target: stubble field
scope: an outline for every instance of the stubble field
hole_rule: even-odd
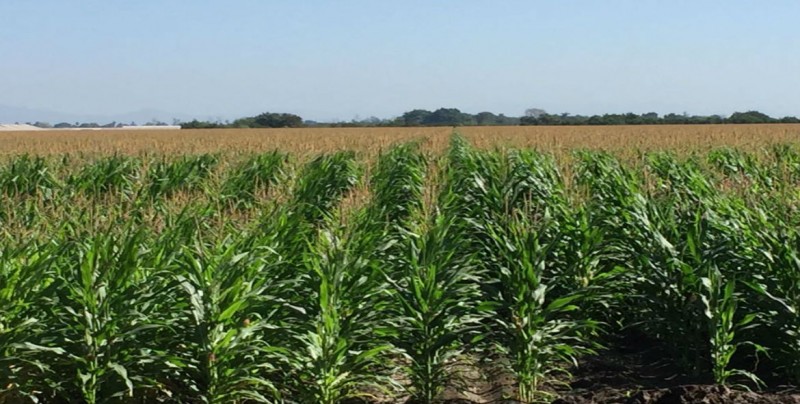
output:
[[[73,132],[0,132],[0,403],[39,402],[272,402],[333,404],[343,402],[673,402],[677,399],[716,402],[798,402],[793,392],[800,379],[800,125],[717,125],[697,126],[400,128]]]

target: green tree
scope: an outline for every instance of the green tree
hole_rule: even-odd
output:
[[[404,126],[422,126],[431,114],[431,112],[427,110],[421,109],[414,109],[414,110],[406,112],[402,115],[401,119]]]
[[[256,127],[275,128],[298,127],[303,126],[303,121],[301,117],[297,115],[286,113],[273,113],[265,112],[253,118],[253,122],[255,123]]]
[[[491,112],[481,112],[475,115],[474,119],[477,125],[493,125],[498,124],[499,117]]]
[[[769,116],[765,114],[758,111],[748,111],[746,112],[736,112],[731,115],[727,120],[728,123],[768,123],[776,121]]]
[[[439,108],[428,116],[422,123],[426,125],[437,126],[451,126],[468,125],[473,123],[472,115],[463,113],[458,108]]]

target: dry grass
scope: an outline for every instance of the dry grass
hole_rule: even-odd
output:
[[[267,151],[277,149],[301,156],[345,149],[350,149],[371,157],[395,143],[422,139],[423,149],[437,155],[446,148],[452,129],[448,127],[430,128],[315,128],[293,129],[225,129],[170,131],[68,131],[6,132],[0,133],[0,157],[25,153],[43,155],[81,154],[87,156],[105,155],[115,153],[134,155],[151,154],[244,153]],[[579,148],[603,149],[624,154],[657,149],[667,149],[682,152],[702,152],[720,146],[732,146],[746,150],[756,150],[774,143],[800,143],[800,125],[782,125],[583,126],[579,127],[463,127],[457,129],[475,146],[480,148],[509,147],[533,147],[558,154]]]

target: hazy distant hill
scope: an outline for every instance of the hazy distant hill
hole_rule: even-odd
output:
[[[65,113],[43,109],[36,109],[3,105],[0,105],[0,123],[12,124],[17,122],[21,123],[28,122],[47,122],[51,124],[56,124],[60,122],[65,122],[72,123],[79,122],[83,123],[94,122],[101,124],[113,122],[118,122],[127,124],[133,122],[139,124],[143,124],[155,120],[172,124],[173,119],[178,119],[184,121],[192,120],[194,117],[183,114],[179,114],[153,109],[144,109],[132,112],[110,115],[98,115],[76,114]]]

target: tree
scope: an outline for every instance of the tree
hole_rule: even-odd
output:
[[[414,109],[414,110],[406,112],[401,116],[402,121],[404,126],[422,126],[431,114],[431,112],[427,110],[421,109]]]
[[[643,123],[643,121],[642,116],[632,113],[626,113],[624,116],[624,124],[629,125],[639,125]]]
[[[258,126],[255,122],[255,118],[253,117],[244,117],[246,118],[241,118],[234,120],[234,122],[230,125],[234,128],[254,128]]]
[[[423,122],[424,125],[439,126],[452,126],[467,125],[472,122],[472,116],[468,114],[465,114],[456,108],[439,108],[428,116]]]
[[[217,122],[199,121],[195,119],[189,122],[185,122],[181,123],[181,129],[204,129],[221,128],[226,126]]]
[[[545,110],[537,108],[529,108],[525,110],[524,115],[526,117],[530,117],[537,118],[548,113]]]
[[[498,116],[490,112],[481,112],[475,115],[475,121],[477,125],[494,125],[498,123]]]
[[[286,113],[273,113],[265,112],[253,118],[254,127],[269,128],[276,128],[299,127],[303,126],[303,121],[301,117],[297,115]]]
[[[688,118],[684,115],[681,115],[673,113],[668,113],[670,114],[665,115],[663,119],[663,120],[665,124],[685,124],[688,122]]]
[[[544,113],[539,116],[538,119],[540,125],[558,125],[562,124],[562,120],[560,115],[554,114],[550,114]]]
[[[520,123],[520,119],[515,117],[508,117],[501,113],[497,117],[497,124],[502,125],[516,125]]]
[[[748,111],[746,112],[736,112],[731,115],[727,120],[728,123],[737,123],[744,124],[751,123],[767,123],[774,122],[774,119],[767,115],[758,111]]]
[[[658,113],[654,112],[647,112],[649,113],[642,114],[641,117],[641,123],[644,124],[656,124],[660,123],[660,119]]]

